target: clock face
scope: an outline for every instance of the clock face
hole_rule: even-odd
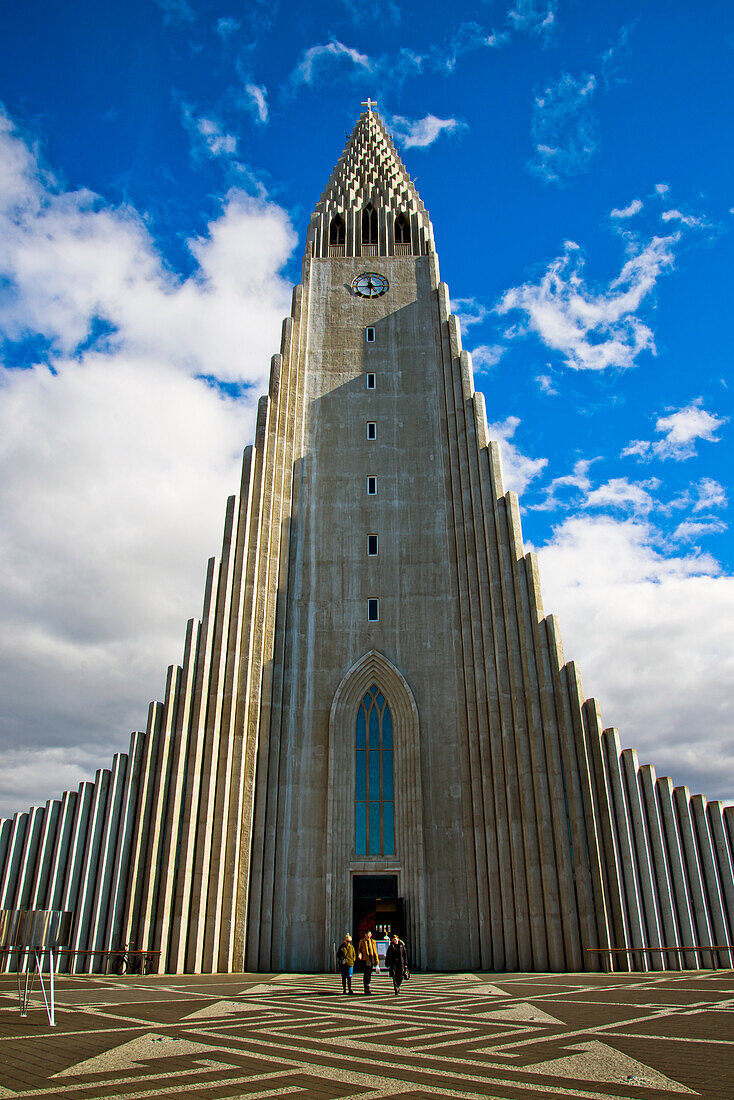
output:
[[[366,298],[375,298],[385,294],[389,287],[388,279],[383,275],[375,273],[365,272],[355,277],[352,283],[352,289],[356,295]]]

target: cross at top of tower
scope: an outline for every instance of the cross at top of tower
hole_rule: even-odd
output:
[[[377,105],[377,102],[370,99],[369,95],[367,100],[361,102],[361,105],[367,107],[367,111],[371,114],[372,108]]]

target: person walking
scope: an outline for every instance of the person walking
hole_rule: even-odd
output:
[[[337,960],[341,975],[343,990],[343,995],[348,993],[353,996],[352,981],[353,970],[356,959],[356,953],[352,942],[352,938],[350,934],[346,933],[344,940],[337,951]]]
[[[365,995],[371,995],[370,983],[374,969],[379,967],[379,959],[375,942],[372,936],[372,932],[368,930],[359,942],[358,957],[363,966],[363,977],[364,991]]]
[[[399,994],[401,984],[405,977],[409,975],[406,945],[397,934],[393,934],[385,956],[385,965],[392,978],[395,996]]]

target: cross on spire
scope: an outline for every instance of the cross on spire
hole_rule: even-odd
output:
[[[362,106],[366,106],[368,113],[372,114],[372,108],[377,105],[377,101],[372,101],[370,97],[368,97],[367,101],[362,101],[361,104]]]

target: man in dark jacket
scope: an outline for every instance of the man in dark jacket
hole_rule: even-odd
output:
[[[352,983],[353,970],[356,959],[356,953],[352,941],[351,935],[346,933],[344,940],[337,951],[337,960],[342,978],[343,994],[353,994]]]
[[[385,964],[392,978],[395,996],[399,994],[401,984],[408,972],[407,947],[397,934],[393,934],[385,956]]]

